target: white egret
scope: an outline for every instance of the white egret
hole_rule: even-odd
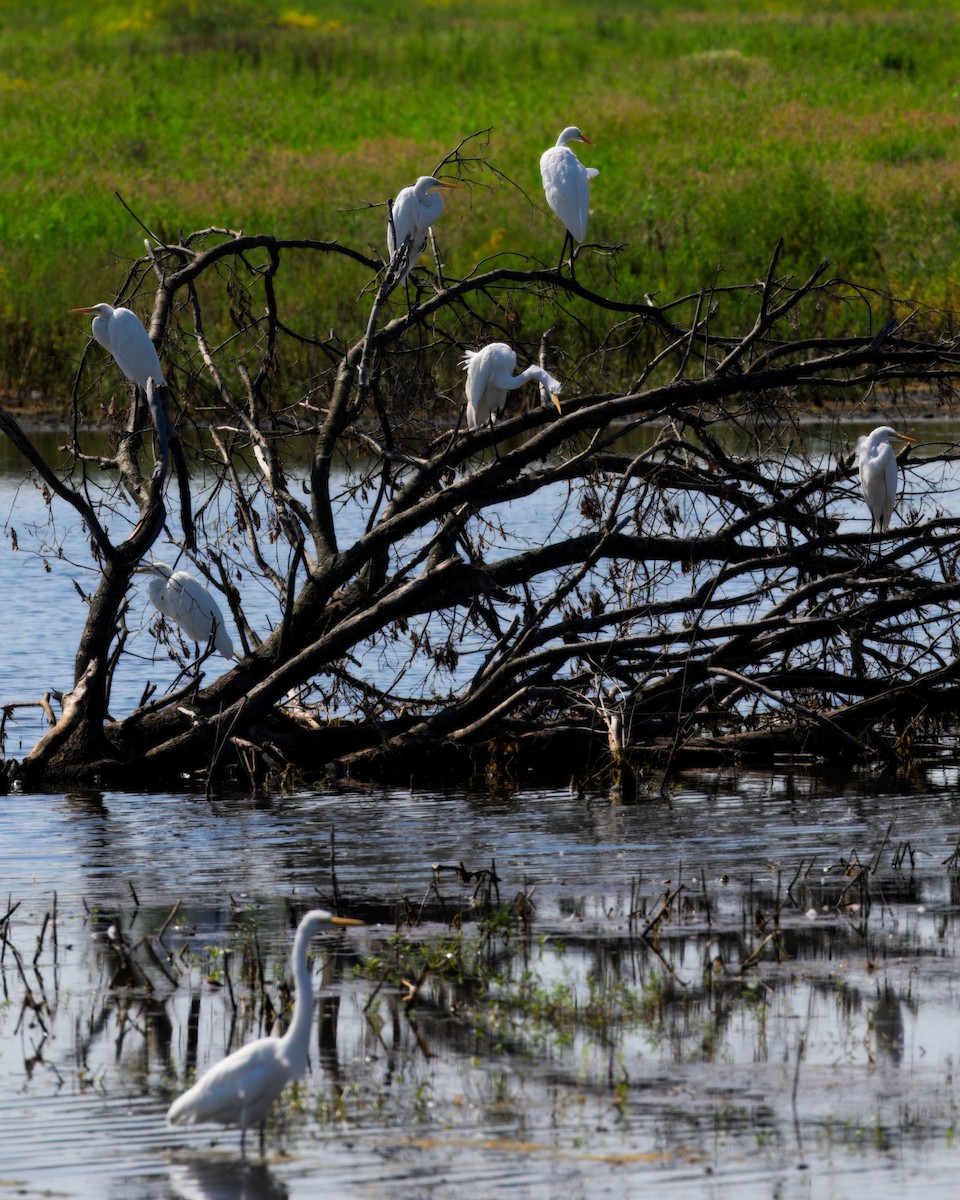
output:
[[[92,335],[112,356],[123,374],[144,392],[156,430],[161,452],[162,470],[166,470],[168,448],[172,451],[178,480],[184,537],[188,549],[195,549],[195,533],[191,509],[187,466],[182,447],[169,414],[169,389],[163,373],[155,345],[137,315],[125,307],[116,307],[104,302],[92,306],[70,309],[71,313],[93,314]]]
[[[234,650],[232,641],[227,631],[222,613],[216,601],[202,584],[186,571],[174,571],[167,563],[144,563],[136,568],[137,572],[153,575],[147,586],[149,599],[158,610],[177,624],[189,638],[199,645],[205,646],[213,639],[214,648],[224,657],[229,659],[242,657]]]
[[[558,395],[562,385],[538,365],[531,365],[518,375],[514,374],[517,363],[516,352],[506,343],[494,342],[477,351],[466,351],[462,363],[467,372],[466,387],[467,405],[466,416],[468,428],[478,428],[488,421],[493,422],[505,405],[508,392],[517,390],[529,382],[536,381],[546,390],[559,412],[561,408]]]
[[[124,307],[115,307],[107,303],[99,303],[93,306],[70,309],[71,313],[95,314],[92,326],[93,337],[112,355],[123,374],[146,392],[148,379],[153,379],[155,387],[167,387],[154,343],[136,314]]]
[[[264,1037],[243,1046],[215,1065],[169,1107],[166,1118],[167,1125],[212,1123],[239,1126],[241,1130],[241,1153],[245,1153],[245,1136],[248,1126],[259,1124],[262,1129],[269,1107],[288,1083],[301,1079],[305,1073],[312,1020],[313,989],[306,959],[309,940],[324,926],[354,926],[364,924],[360,920],[335,916],[321,908],[307,911],[297,927],[291,958],[296,988],[292,1022],[283,1037]]]
[[[388,220],[387,239],[391,260],[399,247],[408,242],[407,257],[398,282],[404,284],[417,260],[425,248],[431,225],[441,216],[444,206],[443,196],[436,194],[436,189],[458,190],[456,185],[440,181],[433,176],[419,177],[414,185],[403,188],[398,194],[392,205],[392,220]]]
[[[570,146],[570,142],[578,141],[590,145],[594,144],[576,127],[567,127],[560,133],[556,145],[545,151],[540,160],[540,169],[546,198],[551,209],[561,219],[567,231],[560,258],[561,266],[569,240],[571,247],[571,273],[573,269],[574,242],[584,242],[589,209],[589,180],[600,173],[597,169],[584,167]]]
[[[857,459],[862,492],[872,518],[871,532],[884,533],[888,528],[897,497],[898,469],[897,461],[891,445],[892,441],[912,443],[914,439],[899,433],[890,426],[882,426],[859,438],[856,447]]]

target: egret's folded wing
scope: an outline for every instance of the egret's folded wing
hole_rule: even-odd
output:
[[[267,1038],[251,1043],[217,1064],[172,1104],[167,1114],[167,1124],[219,1123],[224,1124],[250,1124],[259,1121],[291,1077],[289,1065],[283,1056],[280,1039]]]

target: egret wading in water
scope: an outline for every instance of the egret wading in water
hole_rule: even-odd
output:
[[[859,438],[856,447],[857,461],[862,492],[872,519],[871,534],[887,532],[896,501],[898,488],[898,463],[891,444],[894,440],[910,444],[915,440],[900,433],[889,426],[882,426]]]
[[[240,658],[227,631],[222,613],[215,599],[197,579],[186,571],[175,571],[164,562],[139,565],[135,571],[153,576],[146,585],[149,599],[157,610],[178,625],[185,635],[199,646],[207,646],[212,642],[214,649],[226,659]]]
[[[437,189],[458,190],[456,185],[441,181],[432,176],[418,178],[414,185],[403,188],[398,194],[392,205],[392,217],[388,221],[387,235],[388,249],[392,260],[398,248],[407,245],[405,262],[399,276],[399,283],[405,284],[415,264],[425,249],[431,225],[441,217],[444,206],[443,196],[436,193]]]
[[[99,303],[92,306],[70,309],[70,313],[93,314],[92,337],[111,354],[122,373],[145,394],[156,431],[162,467],[166,471],[168,449],[173,454],[178,482],[184,538],[188,549],[195,549],[195,536],[191,508],[187,467],[181,444],[169,414],[169,389],[163,373],[155,345],[137,315],[126,307],[115,307],[107,303]]]
[[[269,1107],[288,1083],[300,1080],[305,1073],[312,1025],[313,988],[307,961],[308,944],[315,933],[327,926],[355,926],[364,924],[360,920],[335,916],[321,908],[307,911],[297,927],[291,958],[296,988],[292,1022],[282,1038],[265,1037],[242,1046],[209,1070],[170,1106],[166,1117],[167,1125],[212,1123],[239,1126],[241,1130],[241,1154],[245,1154],[245,1136],[248,1126],[260,1124],[261,1136]]]
[[[557,272],[562,268],[568,241],[571,247],[570,268],[573,276],[575,243],[581,243],[585,240],[589,206],[589,180],[599,174],[598,169],[584,167],[570,146],[569,142],[582,142],[589,145],[594,144],[576,127],[567,127],[561,132],[555,145],[544,152],[540,160],[541,177],[548,205],[566,227],[566,232]]]
[[[493,423],[506,404],[507,394],[520,388],[530,382],[537,382],[548,394],[560,413],[561,408],[558,394],[562,385],[539,366],[531,365],[518,375],[514,374],[517,363],[516,353],[508,344],[497,342],[489,344],[478,351],[466,351],[461,365],[467,370],[466,387],[467,406],[466,417],[468,428],[475,429],[489,421]]]

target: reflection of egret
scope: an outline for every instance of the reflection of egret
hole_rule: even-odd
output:
[[[186,571],[174,571],[165,562],[137,566],[136,571],[153,575],[147,586],[149,598],[158,611],[176,623],[190,639],[199,645],[205,646],[213,639],[214,648],[224,657],[229,659],[241,657],[235,651],[218,604],[204,586]]]
[[[885,982],[869,1022],[869,1046],[873,1061],[882,1060],[893,1066],[900,1066],[903,1056],[905,1035],[903,1015],[899,997],[888,984]]]
[[[288,1200],[289,1192],[284,1183],[274,1175],[266,1163],[252,1163],[244,1159],[231,1160],[217,1155],[212,1157],[196,1156],[181,1162],[172,1162],[169,1167],[169,1179],[178,1200]]]
[[[561,384],[538,365],[531,365],[518,375],[514,375],[517,363],[516,353],[505,343],[495,342],[478,351],[466,351],[461,364],[467,369],[466,389],[467,403],[466,417],[469,429],[477,428],[489,421],[494,421],[505,405],[508,392],[516,390],[530,382],[537,381],[547,393],[560,412],[560,402],[557,394],[561,389]]]
[[[399,278],[401,284],[405,283],[413,267],[425,248],[430,227],[441,216],[444,206],[443,196],[436,194],[436,189],[457,190],[457,186],[429,176],[419,178],[414,185],[403,188],[398,194],[392,206],[392,216],[388,223],[388,247],[391,258],[409,239],[405,263]]]
[[[589,180],[599,174],[598,168],[585,168],[568,144],[577,141],[592,145],[577,127],[567,127],[561,132],[555,145],[544,152],[540,160],[541,177],[547,201],[553,212],[560,218],[567,230],[560,259],[562,265],[567,243],[571,245],[571,273],[573,269],[574,242],[583,242],[585,238],[589,206]]]
[[[890,443],[895,440],[912,443],[913,439],[899,433],[889,426],[882,426],[859,438],[856,449],[860,480],[863,494],[872,518],[871,532],[885,532],[888,528],[897,497],[898,470],[897,461]]]
[[[334,916],[325,910],[315,909],[306,913],[297,927],[291,959],[296,989],[293,1017],[289,1028],[282,1038],[266,1037],[243,1046],[216,1065],[173,1103],[167,1113],[167,1124],[195,1124],[214,1123],[241,1126],[241,1152],[245,1153],[245,1136],[248,1126],[260,1124],[262,1130],[269,1107],[288,1083],[301,1079],[306,1069],[311,1022],[313,995],[311,978],[306,959],[308,945],[313,935],[325,925],[362,925],[362,921]]]

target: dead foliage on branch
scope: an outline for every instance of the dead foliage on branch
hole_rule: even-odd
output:
[[[46,461],[7,411],[0,423],[52,494],[84,517],[100,581],[76,655],[75,686],[39,745],[6,773],[31,785],[83,778],[142,786],[193,774],[213,786],[306,775],[504,785],[533,779],[622,788],[624,796],[694,760],[857,757],[905,768],[953,736],[960,657],[960,520],[954,495],[958,452],[952,445],[918,445],[901,462],[902,495],[892,531],[872,539],[848,443],[818,448],[798,414],[811,405],[908,411],[908,388],[952,403],[960,367],[960,341],[927,336],[924,314],[831,275],[827,261],[802,282],[778,275],[778,246],[763,279],[662,302],[617,300],[551,268],[494,264],[454,279],[422,263],[402,288],[403,247],[392,263],[337,243],[206,229],[170,245],[153,237],[123,283],[118,302],[154,292],[150,332],[161,347],[173,393],[174,423],[189,459],[197,548],[192,567],[226,602],[242,641],[243,661],[209,684],[197,670],[172,694],[150,697],[126,716],[109,714],[111,676],[125,648],[122,615],[135,566],[184,536],[168,515],[165,463],[157,465],[148,408],[141,396],[113,408],[112,455],[92,454],[78,422],[66,470]],[[531,388],[514,395],[497,425],[465,429],[460,357],[494,339],[563,380],[561,416]],[[294,256],[349,258],[360,279],[356,338],[292,327],[284,314],[284,266]],[[863,311],[861,338],[793,338],[799,315],[841,303]],[[244,598],[268,590],[273,608],[268,626],[249,617]],[[74,400],[98,385],[93,354],[81,363]]]

